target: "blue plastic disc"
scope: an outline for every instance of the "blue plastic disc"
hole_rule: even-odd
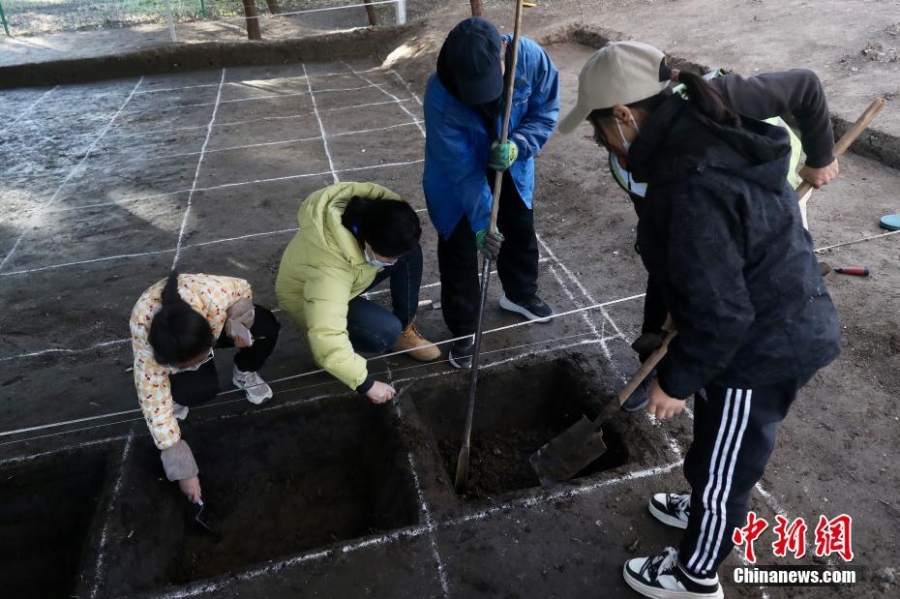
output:
[[[892,214],[881,217],[879,224],[881,228],[891,231],[895,231],[900,230],[900,214]]]

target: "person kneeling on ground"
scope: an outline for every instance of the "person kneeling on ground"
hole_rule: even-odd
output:
[[[368,373],[366,360],[356,352],[381,353],[387,350],[408,352],[412,358],[429,362],[440,356],[440,350],[420,336],[415,321],[422,275],[421,224],[415,211],[395,193],[379,185],[364,183],[339,183],[315,192],[302,202],[298,215],[300,230],[284,251],[276,282],[276,292],[280,306],[304,331],[316,363],[345,384],[377,403],[390,401],[396,392],[390,385],[377,381]],[[360,295],[387,279],[390,283],[393,313]]]
[[[635,181],[648,184],[638,222],[638,242],[649,276],[659,282],[664,304],[678,332],[658,368],[658,378],[651,384],[648,411],[658,418],[670,418],[683,411],[686,398],[694,394],[694,439],[683,463],[692,494],[656,494],[649,503],[650,512],[665,524],[686,530],[679,549],[668,548],[659,555],[632,559],[625,564],[623,574],[628,585],[649,598],[721,598],[723,594],[716,571],[733,547],[732,532],[746,522],[750,493],[763,474],[774,447],[776,426],[784,419],[800,388],[840,353],[838,317],[817,264],[809,234],[803,226],[796,195],[786,178],[792,148],[784,128],[740,116],[724,103],[718,89],[698,75],[682,72],[678,78],[686,85],[687,100],[665,93],[670,75],[659,50],[636,42],[613,42],[598,51],[585,68],[591,70],[596,103],[587,111],[576,108],[576,118],[589,118],[599,142],[624,158]]]
[[[193,504],[201,498],[198,468],[190,447],[182,437],[176,419],[184,420],[190,407],[200,405],[216,397],[219,391],[213,348],[238,348],[233,367],[233,385],[244,390],[250,403],[262,404],[273,396],[272,391],[258,373],[276,345],[280,326],[271,311],[253,304],[251,286],[243,279],[201,274],[179,274],[174,270],[168,278],[158,282],[145,291],[133,309],[130,324],[134,357],[133,371],[139,402],[155,443],[160,450],[165,473],[169,480],[178,481],[182,491]]]

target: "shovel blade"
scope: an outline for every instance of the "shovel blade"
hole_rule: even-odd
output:
[[[598,430],[592,421],[583,416],[580,420],[539,449],[530,458],[530,463],[543,486],[549,486],[569,479],[605,453],[607,449],[602,437],[602,430]]]

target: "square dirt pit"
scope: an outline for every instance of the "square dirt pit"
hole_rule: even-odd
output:
[[[472,433],[467,498],[478,499],[496,496],[541,485],[528,461],[531,454],[574,423],[583,415],[594,418],[612,397],[605,391],[585,356],[575,355],[550,361],[526,358],[510,367],[484,370],[479,377]],[[411,390],[417,410],[431,429],[451,483],[455,477],[468,400],[468,376],[447,378],[443,382]],[[630,451],[624,442],[620,424],[612,420],[603,429],[607,452],[577,475],[581,477],[621,466],[630,461]]]
[[[3,596],[22,599],[72,596],[76,590],[79,572],[83,569],[82,556],[97,508],[98,500],[103,490],[106,468],[106,454],[99,450],[57,455],[20,464],[0,470],[0,555],[0,586]]]
[[[121,500],[112,521],[110,555],[117,555],[107,578],[109,595],[120,596],[229,573],[264,562],[351,539],[417,524],[419,519],[416,490],[408,467],[407,452],[400,441],[395,413],[389,406],[375,406],[356,397],[341,396],[299,406],[194,423],[189,420],[181,426],[199,465],[206,519],[218,535],[211,535],[193,522],[195,508],[187,503],[175,484],[164,479],[158,452],[147,437],[135,444]]]

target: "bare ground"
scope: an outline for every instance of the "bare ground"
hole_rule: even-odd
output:
[[[173,487],[154,474],[155,455],[132,399],[126,325],[133,299],[171,267],[175,248],[181,247],[180,268],[247,277],[263,303],[273,304],[274,269],[292,231],[298,200],[334,178],[319,136],[324,131],[338,177],[383,182],[421,208],[420,96],[440,37],[463,12],[455,8],[434,18],[428,29],[398,42],[389,62],[402,77],[377,67],[395,46],[356,61],[306,65],[259,66],[148,77],[47,89],[0,91],[9,131],[3,140],[0,245],[17,249],[0,270],[0,412],[6,433],[0,439],[0,474],[9,497],[35,496],[36,502],[0,512],[5,539],[30,534],[35,545],[6,545],[0,578],[14,589],[23,563],[39,572],[56,558],[43,549],[63,534],[68,576],[20,587],[38,595],[112,596],[146,590],[150,595],[251,597],[342,596],[440,597],[631,596],[618,574],[623,559],[678,542],[678,532],[664,529],[645,512],[649,493],[685,487],[677,464],[691,440],[689,416],[658,426],[642,416],[617,419],[627,457],[624,464],[547,491],[528,488],[519,469],[532,435],[548,436],[545,416],[506,439],[477,435],[488,482],[472,498],[456,498],[451,483],[455,415],[461,408],[465,379],[442,364],[421,368],[401,358],[372,364],[405,390],[397,405],[376,417],[321,374],[283,380],[268,411],[251,408],[232,391],[208,409],[193,411],[185,430],[196,438],[211,475],[227,465],[238,481],[215,475],[208,489],[211,508],[225,531],[254,538],[253,517],[265,528],[277,521],[294,536],[270,552],[245,553],[199,538]],[[821,515],[851,514],[859,584],[841,589],[736,587],[727,579],[737,555],[723,567],[727,595],[748,597],[893,596],[898,550],[897,418],[889,407],[900,381],[897,235],[830,251],[821,256],[833,265],[868,265],[874,274],[866,279],[829,275],[829,286],[844,320],[844,354],[803,391],[782,431],[753,507],[770,519],[776,510],[813,522]],[[644,272],[632,248],[635,220],[629,201],[605,173],[602,156],[583,131],[553,138],[539,159],[537,222],[542,245],[541,293],[560,311],[642,293]],[[839,6],[769,24],[783,33],[758,44],[742,15],[757,3],[641,2],[559,2],[526,14],[536,37],[553,35],[585,5],[589,21],[644,39],[700,64],[723,64],[722,54],[748,70],[796,66],[854,52],[861,32],[875,30],[892,3],[875,3],[838,23]],[[553,382],[552,360],[578,353],[593,373],[571,377],[588,396],[607,398],[637,364],[628,344],[639,332],[640,298],[546,324],[488,335],[482,421],[504,426],[513,417],[564,389]],[[897,212],[898,171],[850,154],[842,162],[842,177],[814,198],[809,215],[816,246],[824,247],[879,233],[875,221],[884,213]],[[314,368],[289,324],[282,343],[265,371],[268,378],[295,376]],[[550,46],[570,106],[578,70],[593,49],[567,41]],[[891,86],[897,64],[873,62],[880,75],[861,82],[858,98],[829,84],[831,106],[855,105]],[[432,339],[447,336],[437,310],[420,314],[421,329]],[[65,523],[46,518],[56,495],[77,498]],[[667,42],[679,22],[703,22],[717,13],[715,37],[701,26]],[[800,54],[793,45],[826,25],[841,29]],[[325,459],[320,496],[302,478],[308,464]],[[426,229],[426,285],[437,281],[433,231]],[[762,564],[821,563],[815,558],[776,558],[757,542]],[[41,472],[88,471],[81,482],[42,478]],[[379,519],[382,492],[399,506],[398,518]],[[488,313],[488,328],[515,323],[494,308]],[[326,90],[367,86],[354,70],[381,86],[337,93]],[[382,457],[371,449],[380,434],[391,438]],[[323,124],[311,115],[311,86]],[[488,16],[509,20],[489,1]],[[338,499],[340,485],[361,491]],[[890,106],[878,123],[892,128]],[[438,288],[429,286],[422,298],[438,299]],[[129,561],[157,549],[155,558]],[[743,20],[723,17],[728,7]]]

